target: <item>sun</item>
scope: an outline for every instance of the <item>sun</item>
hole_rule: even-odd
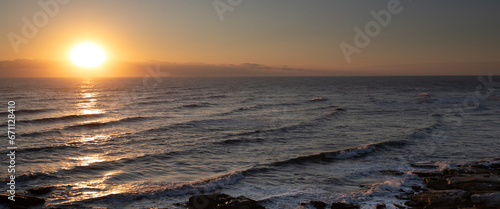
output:
[[[94,43],[90,42],[84,42],[77,45],[71,49],[69,57],[72,62],[76,65],[83,68],[96,68],[101,66],[105,62],[107,57],[105,52],[102,47]]]

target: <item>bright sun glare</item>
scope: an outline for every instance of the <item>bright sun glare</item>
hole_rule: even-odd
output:
[[[90,42],[85,42],[79,44],[72,48],[71,52],[69,57],[72,62],[76,65],[83,68],[95,68],[99,67],[105,62],[106,58],[106,54],[104,50],[98,45]]]

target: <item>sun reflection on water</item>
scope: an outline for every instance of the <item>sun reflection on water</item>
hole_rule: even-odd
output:
[[[76,160],[79,161],[77,165],[80,166],[90,166],[88,165],[98,162],[102,162],[106,160],[99,154],[93,154],[95,155],[91,155],[83,157],[72,158],[72,160]]]
[[[87,135],[83,135],[78,142],[83,143],[91,142],[106,141],[111,137],[107,135],[97,135],[91,136]]]
[[[105,111],[99,108],[98,105],[98,101],[97,97],[99,96],[96,90],[95,86],[94,81],[90,80],[85,80],[80,86],[80,90],[79,97],[82,99],[80,103],[77,104],[77,109],[79,109],[83,115],[96,114],[101,114],[105,113]]]
[[[112,171],[107,173],[103,176],[104,177],[98,179],[87,181],[83,181],[77,182],[73,185],[72,189],[76,193],[80,193],[76,199],[81,200],[85,199],[89,199],[103,197],[109,195],[121,193],[125,192],[124,190],[120,190],[114,189],[111,188],[111,185],[105,183],[106,180],[117,174],[122,173],[122,171]],[[77,191],[81,191],[82,192],[77,192]]]

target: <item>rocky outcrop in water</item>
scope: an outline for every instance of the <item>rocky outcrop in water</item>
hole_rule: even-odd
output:
[[[410,196],[410,200],[405,203],[408,206],[418,208],[477,208],[481,209],[486,208],[496,209],[500,208],[500,162],[499,164],[483,165],[479,164],[473,165],[464,165],[451,169],[445,169],[440,172],[413,172],[417,175],[422,178],[429,190],[414,194]]]
[[[226,194],[214,194],[210,195],[195,195],[190,197],[188,204],[187,202],[188,209],[266,209],[259,205],[256,201],[242,196],[238,197],[232,197]]]

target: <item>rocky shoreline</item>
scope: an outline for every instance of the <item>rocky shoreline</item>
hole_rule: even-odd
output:
[[[440,171],[415,171],[414,174],[420,177],[425,184],[425,189],[418,186],[413,186],[411,191],[399,191],[402,193],[396,194],[396,198],[407,201],[403,205],[379,203],[375,208],[377,209],[390,208],[396,208],[425,209],[429,208],[448,209],[463,208],[486,209],[500,209],[500,163],[476,163],[453,166],[453,168],[447,168]],[[225,194],[215,193],[217,194],[206,194],[194,195],[190,197],[188,202],[175,204],[176,207],[191,209],[265,209],[259,201],[253,200],[243,196],[235,197]],[[45,200],[35,196],[40,195],[50,193],[52,188],[48,187],[34,188],[27,191],[34,196],[20,195],[18,197],[21,201],[12,202],[7,199],[7,194],[0,195],[0,204],[7,204],[11,208],[19,208],[17,209],[36,207],[42,206]],[[361,207],[355,204],[338,202],[328,203],[312,200],[303,200],[296,207],[307,209],[354,209]],[[163,208],[149,208],[152,209],[167,209],[168,207]],[[84,206],[78,208],[93,208]],[[66,208],[64,206],[52,208]],[[426,166],[421,164],[417,166]],[[101,209],[105,207],[99,207]]]
[[[482,164],[460,165],[453,168],[443,170],[439,172],[413,172],[417,175],[425,182],[426,188],[424,191],[411,195],[409,199],[404,205],[414,208],[479,208],[496,209],[500,208],[500,163],[497,164],[484,165]]]
[[[436,208],[441,209],[471,208],[478,209],[500,209],[500,163],[494,163],[487,165],[479,163],[459,165],[439,171],[415,172],[412,173],[420,177],[427,187],[423,188],[419,186],[413,186],[411,191],[401,191],[401,194],[395,194],[398,199],[406,200],[405,205],[380,203],[375,206],[376,209],[393,208],[426,209]],[[176,206],[183,206],[189,209],[265,209],[258,202],[242,196],[237,198],[224,194],[213,194],[211,195],[195,195],[191,197],[187,203],[179,204]],[[297,206],[306,209],[354,209],[361,208],[360,205],[340,202],[327,203],[319,201],[309,200],[304,200]],[[428,167],[434,167],[435,165],[429,164]],[[427,167],[424,164],[417,165]]]

